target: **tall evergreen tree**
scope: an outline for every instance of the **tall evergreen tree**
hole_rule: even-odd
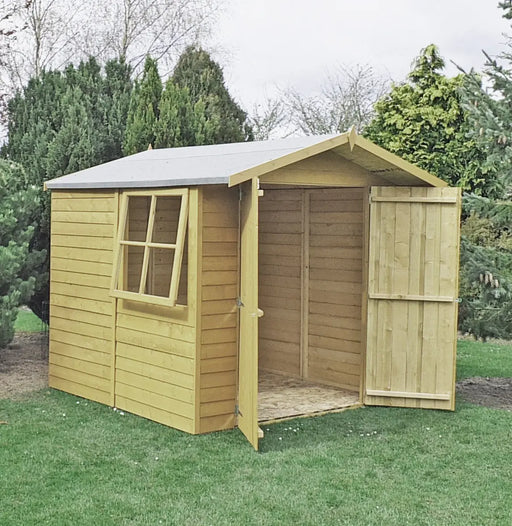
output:
[[[495,195],[497,181],[482,170],[482,164],[486,154],[478,146],[475,139],[467,137],[470,128],[467,114],[462,106],[460,91],[467,79],[465,75],[448,78],[442,74],[445,64],[436,46],[430,45],[424,49],[416,60],[407,82],[393,87],[390,93],[382,98],[375,106],[376,116],[363,132],[365,136],[401,157],[414,163],[455,186],[486,195]]]
[[[156,127],[159,115],[159,105],[163,90],[162,83],[158,70],[156,61],[148,56],[145,61],[144,72],[141,80],[136,83],[131,96],[127,119],[123,150],[124,155],[130,155],[147,149],[150,145],[154,145],[155,141]]]
[[[23,91],[19,92],[9,103],[8,141],[2,150],[3,156],[22,164],[25,170],[28,183],[35,186],[40,194],[38,198],[38,218],[32,245],[39,250],[49,250],[49,194],[42,191],[44,180],[85,168],[120,157],[131,87],[130,70],[123,62],[113,61],[106,65],[104,75],[96,60],[90,59],[76,67],[70,66],[63,72],[43,72],[40,77],[31,80]],[[48,300],[48,258],[43,263],[42,272],[35,285],[35,292],[29,304],[35,313],[44,318],[47,314],[42,306]]]
[[[189,46],[181,56],[172,75],[172,81],[177,87],[188,89],[196,114],[199,118],[197,144],[217,144],[253,140],[252,130],[248,122],[247,115],[231,96],[225,85],[224,76],[220,65],[215,62],[205,50]]]

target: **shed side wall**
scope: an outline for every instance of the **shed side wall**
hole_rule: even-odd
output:
[[[236,398],[238,318],[236,299],[238,295],[239,239],[239,193],[237,188],[215,187],[206,186],[201,189],[202,197],[202,237],[201,314],[200,371],[200,433],[234,427]]]
[[[111,358],[113,339],[114,300],[109,296],[110,278],[112,271],[112,253],[117,203],[116,196],[114,192],[74,192],[52,191],[50,300],[49,386],[54,388],[106,404],[110,403],[111,383]]]

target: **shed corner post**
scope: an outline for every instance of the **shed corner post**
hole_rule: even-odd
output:
[[[195,343],[193,385],[193,434],[201,434],[201,363],[202,311],[201,307],[202,301],[202,234],[203,221],[202,212],[203,208],[202,203],[203,193],[201,187],[194,187],[189,189],[188,230],[188,292],[188,297],[192,299],[189,303],[190,312],[189,320],[195,329]]]

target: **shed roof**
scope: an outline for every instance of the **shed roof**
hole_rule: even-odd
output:
[[[327,151],[332,151],[394,184],[407,185],[446,186],[444,181],[390,153],[358,135],[353,131],[338,135],[325,135],[239,143],[149,150],[51,180],[44,185],[48,189],[80,189],[169,187],[220,184],[235,185],[249,179]]]

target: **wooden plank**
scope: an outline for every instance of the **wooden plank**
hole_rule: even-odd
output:
[[[132,400],[123,396],[118,395],[116,398],[117,402],[117,407],[135,414],[176,429],[190,433],[194,432],[192,419],[175,414],[150,406],[138,401]]]
[[[100,390],[96,387],[93,387],[74,382],[64,378],[50,374],[49,377],[49,387],[56,389],[78,396],[107,405],[109,404],[109,394],[105,391]]]
[[[65,212],[78,211],[94,213],[97,212],[114,212],[116,205],[114,196],[110,196],[108,197],[100,197],[92,199],[79,197],[80,198],[66,199],[53,199],[52,206],[52,213],[59,212]]]
[[[78,211],[75,209],[72,211],[52,211],[52,221],[59,223],[81,223],[89,225],[113,225],[114,219],[114,212],[100,212],[96,211],[92,212],[88,210],[86,211]]]
[[[238,351],[237,346],[237,341],[232,341],[234,342],[205,344],[201,344],[201,359],[217,358],[231,356],[236,356]]]
[[[108,397],[109,387],[109,382],[106,378],[89,374],[85,372],[67,367],[62,366],[55,363],[49,362],[49,376],[63,379],[69,382],[81,385],[107,393]]]
[[[236,270],[218,270],[212,271],[204,270],[202,276],[202,282],[203,286],[218,285],[237,285],[238,274]]]
[[[367,296],[371,299],[391,300],[408,301],[420,301],[441,303],[445,302],[450,303],[457,302],[457,298],[446,296],[422,295],[396,294],[382,293],[378,293],[370,292]]]
[[[52,257],[50,267],[52,271],[61,271],[105,277],[110,277],[112,273],[112,265],[107,263],[96,263],[93,265],[87,261],[80,261],[56,257]]]
[[[193,404],[154,392],[146,390],[140,387],[119,382],[116,384],[116,396],[126,398],[169,413],[187,418],[191,418],[192,413],[194,409]]]
[[[211,329],[215,329],[236,328],[237,324],[238,314],[235,312],[231,313],[225,314],[219,314],[204,316],[202,318],[202,328],[206,330]]]
[[[200,370],[201,374],[206,373],[210,373],[232,371],[236,371],[237,365],[237,361],[236,356],[229,356],[225,357],[208,359],[202,359],[200,362]]]
[[[224,329],[204,329],[201,333],[201,344],[226,343],[231,343],[236,341],[236,333],[237,331],[233,328],[228,328]]]
[[[221,415],[210,417],[205,417],[201,418],[201,422],[200,433],[206,433],[217,431],[231,429],[235,427],[236,420],[234,414],[227,414],[225,415]]]
[[[64,320],[73,320],[86,323],[95,327],[101,328],[110,327],[111,321],[110,313],[105,315],[93,312],[82,311],[69,307],[62,307],[54,304],[50,304],[50,316],[63,319]]]
[[[52,335],[52,340],[50,344],[50,355],[60,355],[75,359],[89,362],[103,366],[110,366],[110,359],[107,345],[101,352],[76,345],[72,345],[55,340],[54,340]]]
[[[193,389],[193,375],[182,373],[174,370],[171,374],[168,370],[163,368],[159,365],[155,365],[141,361],[134,360],[118,355],[116,359],[116,368],[118,372],[123,371],[131,373],[135,375],[139,378],[137,386],[152,391],[155,385],[154,382],[159,382],[166,384],[178,386],[191,390]],[[162,389],[167,388],[162,385]]]
[[[112,190],[102,189],[97,189],[90,191],[79,189],[75,189],[71,191],[57,190],[51,190],[52,200],[56,200],[60,199],[65,200],[98,200],[112,198],[114,197],[114,193]]]
[[[81,274],[80,272],[62,271],[53,269],[51,273],[51,280],[52,286],[56,283],[60,283],[74,285],[81,285],[87,287],[95,287],[105,289],[108,294],[109,292],[110,280],[110,276],[99,276],[92,274]]]
[[[147,333],[128,327],[122,327],[118,325],[116,331],[117,341],[133,345],[137,347],[156,350],[156,351],[167,352],[178,356],[191,357],[195,357],[195,342],[189,342],[168,337],[169,336],[151,333]]]
[[[118,342],[117,347],[117,355],[131,360],[149,364],[160,368],[168,370],[170,375],[176,372],[191,375],[193,375],[195,370],[194,359],[191,357],[186,357],[169,353],[170,352],[163,352],[152,349],[143,348],[122,342]]]
[[[113,236],[114,226],[111,224],[98,224],[80,223],[58,222],[52,221],[52,234],[81,237],[112,238]]]
[[[50,303],[52,305],[98,314],[111,315],[111,307],[112,299],[108,298],[104,301],[93,299],[88,299],[70,295],[69,293],[65,295],[59,294],[52,288],[52,293]]]
[[[110,375],[110,368],[109,366],[77,358],[69,355],[57,354],[56,352],[52,352],[49,357],[49,364],[58,366],[72,370],[81,372],[88,375],[105,379],[109,379]]]
[[[104,302],[111,303],[112,299],[109,295],[108,289],[76,284],[71,284],[51,281],[51,289],[52,295],[69,296],[75,298],[79,298],[92,300],[96,302]]]
[[[177,340],[191,343],[195,342],[196,336],[194,327],[183,325],[176,323],[170,323],[147,318],[140,318],[134,315],[131,315],[120,312],[118,316],[118,326],[122,328],[129,329],[147,334],[162,336],[173,340]]]
[[[371,396],[391,397],[408,398],[420,399],[439,400],[450,400],[450,394],[436,393],[413,392],[401,391],[372,390],[367,390],[367,394]]]
[[[77,334],[77,333],[59,329],[54,326],[52,321],[52,325],[50,333],[50,345],[55,345],[60,343],[70,347],[71,348],[77,348],[95,351],[102,353],[108,353],[110,342],[108,339],[102,339],[95,336],[86,336],[82,334]],[[69,328],[73,329],[73,325]]]
[[[80,334],[87,336],[96,336],[105,340],[110,340],[110,333],[108,329],[110,326],[110,316],[98,315],[99,314],[81,312],[51,305],[50,310],[51,322],[52,328],[59,329],[70,332],[76,331]]]
[[[200,406],[200,414],[201,418],[205,417],[209,417],[219,415],[234,414],[235,410],[235,400],[227,400],[225,401],[215,401],[202,403]]]
[[[69,248],[78,248],[91,249],[105,251],[112,251],[112,240],[108,237],[104,238],[100,237],[78,236],[61,235],[55,234],[52,230],[51,240],[52,254],[56,247]]]
[[[190,404],[193,404],[194,398],[194,393],[192,389],[150,378],[142,376],[132,372],[121,369],[116,370],[116,383],[134,386],[142,389],[146,389],[152,392],[177,400]]]

